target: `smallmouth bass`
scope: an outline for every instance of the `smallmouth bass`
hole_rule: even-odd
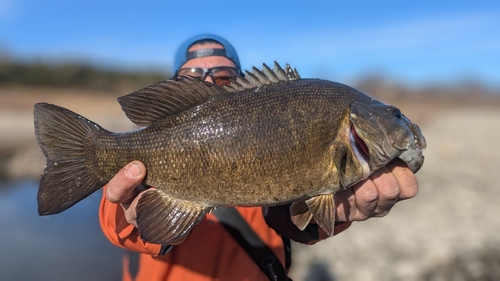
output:
[[[335,216],[334,194],[352,186],[397,157],[403,160],[414,173],[423,165],[426,142],[421,130],[395,107],[384,104],[346,85],[325,80],[300,78],[299,74],[288,65],[282,69],[276,62],[273,70],[264,64],[262,70],[254,69],[223,88],[191,77],[180,77],[160,82],[117,99],[129,119],[143,129],[120,133],[109,132],[97,124],[67,109],[51,104],[39,103],[34,106],[35,134],[47,161],[38,192],[38,210],[40,215],[50,215],[62,212],[102,187],[125,165],[134,160],[142,161],[148,170],[144,185],[158,187],[144,193],[137,206],[138,232],[146,242],[166,244],[181,240],[211,209],[222,206],[273,206],[291,203],[291,219],[299,229],[304,229],[313,217],[327,234],[333,235]]]

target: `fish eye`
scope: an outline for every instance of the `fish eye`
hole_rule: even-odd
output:
[[[398,117],[396,118],[400,119],[402,118],[402,114],[400,110],[396,108],[392,111],[393,116]]]

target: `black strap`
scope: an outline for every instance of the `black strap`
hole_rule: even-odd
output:
[[[233,237],[255,262],[266,276],[272,281],[292,281],[287,276],[285,269],[279,260],[274,254],[260,239],[246,222],[235,208],[229,207],[228,208],[222,207],[216,209],[213,213],[221,223],[229,232]],[[284,239],[285,252],[290,250],[290,243]],[[289,252],[285,254],[289,257]]]

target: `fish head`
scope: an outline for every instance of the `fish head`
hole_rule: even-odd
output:
[[[397,157],[404,161],[414,174],[422,167],[424,160],[423,151],[426,147],[426,141],[419,127],[402,114],[400,110],[396,107],[377,102],[374,99],[372,103],[365,103],[358,101],[354,101],[350,102],[348,117],[351,124],[349,138],[350,145],[357,155],[360,158],[367,163],[372,171],[374,171],[384,166],[393,159]]]

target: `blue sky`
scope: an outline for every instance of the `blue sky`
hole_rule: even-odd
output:
[[[56,0],[0,0],[0,52],[6,52],[12,57],[24,59],[77,59],[99,64],[138,69],[159,68],[170,70],[175,50],[182,41],[193,35],[208,32],[220,35],[231,41],[238,51],[244,70],[264,63],[271,64],[276,60],[282,64],[289,63],[298,70],[302,77],[315,77],[347,82],[369,72],[376,72],[401,81],[417,85],[432,82],[448,82],[471,77],[500,88],[500,1],[429,1],[358,1],[225,1],[116,1],[94,0],[78,1]]]

